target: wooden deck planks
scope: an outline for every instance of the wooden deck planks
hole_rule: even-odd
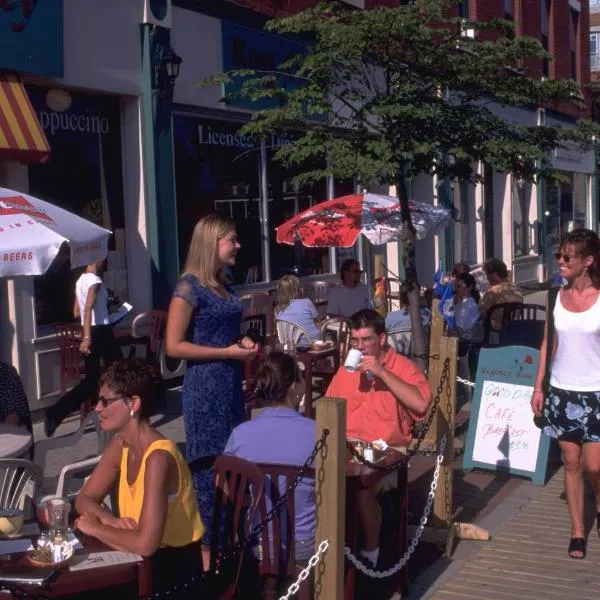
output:
[[[428,596],[429,600],[567,600],[574,598],[585,600],[598,600],[600,596],[600,543],[591,514],[589,520],[591,528],[588,538],[587,558],[583,560],[573,560],[566,554],[571,529],[566,503],[562,497],[563,489],[563,473],[562,468],[536,495],[513,516],[489,542],[481,544],[481,550],[449,579]]]

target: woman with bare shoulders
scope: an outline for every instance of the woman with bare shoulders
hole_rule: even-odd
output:
[[[579,229],[568,233],[563,237],[557,257],[561,275],[567,283],[563,288],[550,290],[545,335],[540,351],[540,362],[531,404],[534,415],[545,417],[544,433],[557,439],[562,452],[564,467],[565,488],[571,525],[571,537],[567,552],[572,559],[585,558],[587,543],[584,524],[584,471],[586,472],[595,494],[597,518],[596,527],[600,536],[600,295],[600,240],[592,230]]]

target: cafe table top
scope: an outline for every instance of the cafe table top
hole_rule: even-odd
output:
[[[134,585],[140,593],[145,589],[140,583],[140,579],[147,577],[145,569],[145,560],[138,562],[132,562],[91,569],[72,571],[67,568],[62,569],[45,587],[41,588],[36,585],[18,585],[22,589],[31,591],[34,597],[40,593],[45,597],[54,598],[117,586]],[[53,570],[52,567],[35,567],[29,563],[24,553],[0,556],[0,582],[3,576],[38,577],[42,578]],[[98,540],[76,532],[77,537],[84,547],[76,551],[76,554],[94,552],[111,551],[111,549]]]
[[[4,423],[0,423],[0,458],[11,458],[23,456],[30,447],[32,443],[32,435],[28,430],[20,426]]]
[[[347,448],[346,479],[356,483],[358,487],[367,488],[375,485],[395,471],[386,471],[368,466],[359,462],[353,458],[349,450]],[[385,467],[393,464],[401,460],[405,457],[404,449],[400,448],[388,447],[383,457],[376,463],[378,466]]]

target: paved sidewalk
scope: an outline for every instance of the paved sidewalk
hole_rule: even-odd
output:
[[[513,516],[500,526],[490,542],[479,543],[478,551],[472,556],[455,558],[456,568],[446,576],[430,577],[428,589],[415,589],[416,594],[409,597],[433,600],[540,600],[562,600],[573,598],[588,600],[598,600],[600,585],[600,573],[597,567],[600,556],[600,541],[595,529],[593,500],[589,498],[586,522],[588,529],[588,554],[585,560],[575,560],[568,557],[567,548],[570,536],[570,523],[565,502],[562,498],[563,489],[563,471],[561,468],[544,487],[536,488],[533,496],[515,508]],[[462,543],[476,545],[476,541]]]

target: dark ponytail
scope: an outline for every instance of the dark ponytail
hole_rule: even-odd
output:
[[[267,359],[260,367],[257,373],[256,380],[256,393],[262,406],[268,406],[285,404],[289,388],[296,382],[301,381],[301,374],[295,359],[289,355],[282,352],[275,351],[270,353]]]

